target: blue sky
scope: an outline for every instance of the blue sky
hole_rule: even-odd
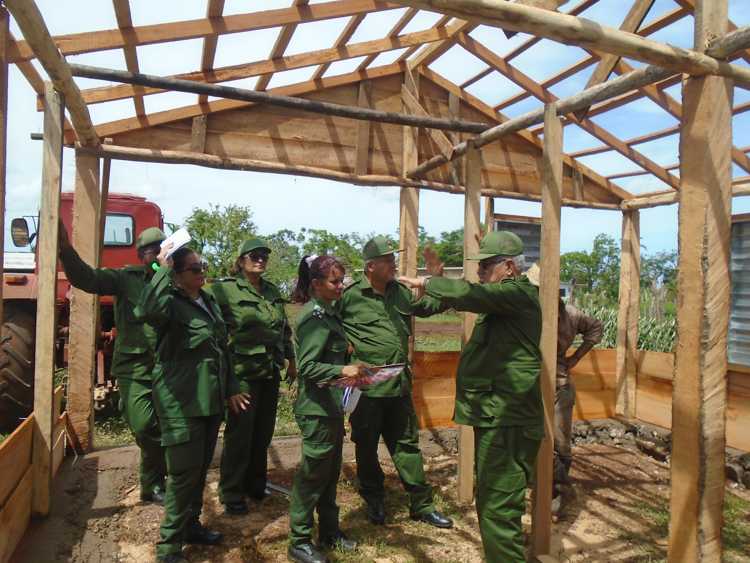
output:
[[[251,206],[261,233],[282,229],[323,228],[333,232],[395,233],[398,226],[398,188],[357,187],[323,180],[276,175],[216,170],[185,166],[141,164],[113,161],[110,190],[148,196],[162,207],[167,221],[181,223],[194,206],[238,204]],[[14,66],[10,68],[7,216],[34,213],[38,206],[41,175],[41,143],[29,139],[29,133],[41,131],[42,116],[36,110],[34,93]],[[36,0],[53,35],[116,27],[111,2],[81,0]],[[641,100],[592,119],[624,140],[674,125],[676,121],[651,102]],[[620,239],[620,212],[563,209],[561,251],[588,249],[594,237],[602,231]],[[201,40],[184,41],[166,55],[164,45],[137,47],[142,72],[165,75],[196,70],[200,62]],[[543,80],[586,55],[582,50],[544,40],[512,62],[534,79]],[[279,29],[272,29],[221,37],[216,58],[216,67],[266,58]],[[422,190],[419,222],[433,235],[463,226],[463,197]],[[201,17],[205,14],[205,0],[130,0],[134,26]],[[642,211],[641,222],[642,243],[647,252],[677,248],[677,206]],[[329,47],[347,21],[343,19],[300,25],[287,55]],[[456,46],[431,67],[456,83],[483,70],[484,64]],[[495,72],[468,90],[488,103],[498,103],[520,90]],[[403,12],[403,8],[368,16],[351,42],[381,38]],[[602,0],[583,16],[617,28],[631,3],[620,0]],[[614,152],[583,158],[583,162],[603,175],[636,170],[637,166]],[[677,162],[677,135],[637,147],[645,154],[664,167]],[[507,40],[497,29],[481,26],[471,35],[503,55],[525,39],[524,33]],[[653,38],[686,48],[692,43],[692,16],[658,32]],[[91,107],[95,124],[134,115],[132,101],[126,100]],[[145,97],[147,113],[195,103],[194,95],[171,93]],[[70,61],[121,69],[126,69],[122,50],[71,56]],[[289,6],[292,0],[226,0],[225,14]],[[575,125],[565,128],[565,151],[573,151],[601,144]],[[539,204],[497,198],[495,212],[539,216],[541,211]],[[620,180],[619,185],[635,194],[664,189],[664,185],[650,175]],[[565,97],[582,90],[594,66],[551,88],[556,95]],[[734,145],[740,147],[750,146],[750,112],[734,117]],[[750,23],[747,0],[730,0],[730,16],[737,26]],[[315,67],[275,75],[270,87],[308,79]],[[63,189],[73,189],[74,153],[65,149]],[[432,25],[438,16],[424,11],[403,32],[418,31]],[[677,7],[673,0],[656,0],[646,23]],[[528,99],[502,111],[512,117],[540,106],[538,100]],[[333,64],[328,75],[352,71],[360,59]],[[750,212],[750,198],[734,198],[733,212]],[[390,63],[399,51],[381,55],[373,65]],[[736,89],[736,104],[750,100],[750,92]],[[100,82],[80,79],[81,88],[100,86]],[[256,79],[247,79],[236,84],[252,88]],[[679,101],[679,86],[667,90]],[[11,30],[19,38],[18,28],[12,21]]]

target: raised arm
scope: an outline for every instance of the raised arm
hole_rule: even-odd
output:
[[[140,296],[137,306],[134,311],[136,319],[146,322],[154,326],[159,328],[168,323],[170,316],[170,311],[171,303],[174,298],[171,291],[172,285],[172,268],[169,266],[162,266],[145,287]]]
[[[65,226],[60,221],[59,236],[59,256],[68,279],[73,286],[88,293],[103,295],[114,295],[118,293],[119,286],[120,272],[116,270],[106,268],[98,269],[93,268],[83,261],[70,243]]]
[[[505,282],[482,284],[471,283],[463,280],[456,280],[444,278],[431,278],[425,282],[426,296],[439,300],[444,307],[458,310],[478,313],[505,314],[525,308],[528,304],[529,296],[514,283],[510,282]]]

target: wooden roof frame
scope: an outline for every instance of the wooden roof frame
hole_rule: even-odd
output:
[[[204,19],[133,27],[128,0],[112,0],[118,29],[79,33],[37,39],[38,32],[30,30],[31,39],[11,40],[8,50],[9,62],[17,64],[42,100],[41,79],[29,62],[37,56],[51,77],[65,67],[63,58],[52,62],[49,48],[52,42],[63,56],[116,48],[123,49],[128,71],[138,73],[136,46],[202,37],[204,42],[199,70],[174,77],[209,83],[259,76],[256,89],[266,91],[274,72],[317,65],[310,81],[269,91],[302,96],[337,84],[357,82],[399,71],[403,62],[420,72],[456,44],[462,47],[487,64],[487,69],[456,86],[464,99],[472,99],[466,89],[493,72],[498,72],[522,88],[523,92],[495,105],[493,118],[500,123],[506,119],[499,111],[532,95],[544,104],[557,100],[548,88],[594,64],[598,65],[588,85],[601,84],[611,74],[626,74],[633,70],[620,56],[624,55],[694,74],[711,73],[728,75],[744,84],[750,77],[750,71],[694,50],[673,48],[650,40],[647,36],[693,13],[694,0],[677,0],[675,9],[641,28],[654,0],[634,0],[620,30],[598,26],[598,35],[592,38],[590,22],[579,15],[599,0],[582,0],[571,7],[568,14],[558,13],[553,7],[565,2],[551,2],[542,10],[537,2],[493,0],[491,9],[472,0],[451,1],[427,0],[384,2],[377,0],[341,0],[310,5],[308,0],[290,0],[290,7],[253,13],[223,16],[224,0],[208,0]],[[676,190],[680,181],[670,172],[674,167],[659,166],[634,146],[667,136],[668,132],[656,132],[623,141],[589,119],[641,98],[650,99],[678,120],[682,106],[662,91],[679,80],[679,73],[661,82],[624,93],[567,116],[564,125],[575,123],[604,143],[600,146],[568,155],[566,160],[595,181],[629,200],[632,196],[611,182],[620,178],[651,175]],[[142,97],[165,90],[125,84],[76,91],[75,82],[64,75],[58,86],[65,85],[68,105],[78,143],[96,146],[100,139],[120,132],[238,107],[239,103],[226,100],[209,103],[206,95],[199,95],[197,105],[147,115]],[[539,84],[510,63],[544,37],[561,40],[587,49],[590,55]],[[217,69],[213,65],[218,38],[224,34],[281,26],[268,60]],[[345,16],[350,18],[333,47],[285,57],[285,52],[299,24]],[[482,23],[501,26],[505,33],[513,30],[537,33],[502,58],[469,34],[477,25],[476,20],[452,19],[469,13],[474,17],[486,16]],[[382,39],[353,43],[349,42],[368,14],[402,5],[410,7]],[[87,104],[132,98],[136,116],[94,127],[84,114]],[[604,179],[576,159],[610,151],[618,152],[638,166],[640,170],[611,174]],[[402,31],[424,7],[445,13],[430,30],[407,33]],[[355,72],[329,80],[324,73],[333,62],[361,56],[365,57]],[[407,47],[393,64],[380,68],[370,66],[379,53]],[[730,25],[734,35],[724,43],[746,46],[748,32]],[[735,147],[732,158],[745,171],[750,173],[750,161],[745,152]],[[12,0],[7,4],[12,14],[33,2]],[[718,44],[706,52],[727,55]],[[747,49],[737,55],[750,60]],[[489,10],[485,12],[466,12],[470,9]],[[529,130],[537,134],[542,130],[538,127]]]
[[[400,232],[405,249],[399,267],[403,275],[416,275],[419,188],[464,194],[464,257],[478,252],[481,196],[487,196],[487,211],[494,196],[542,201],[541,309],[541,384],[546,432],[550,437],[553,417],[559,276],[560,210],[562,205],[621,210],[623,219],[616,367],[617,414],[636,418],[640,248],[640,209],[679,202],[678,341],[675,356],[670,561],[718,560],[721,555],[720,527],[723,497],[729,303],[731,196],[750,194],[747,177],[732,179],[731,161],[750,173],[748,149],[731,146],[732,116],[748,110],[750,103],[732,107],[733,86],[750,87],[750,70],[732,63],[738,56],[750,62],[750,27],[737,28],[727,19],[728,0],[674,0],[679,7],[639,30],[653,1],[633,0],[621,29],[609,28],[579,16],[598,0],[582,0],[567,13],[559,13],[560,0],[404,0],[342,0],[311,4],[306,0],[293,0],[290,8],[223,17],[224,0],[209,0],[205,19],[133,27],[127,0],[112,0],[118,28],[52,37],[33,0],[4,0],[23,33],[23,41],[9,38],[5,11],[6,48],[1,62],[16,64],[37,94],[44,94],[45,136],[40,242],[40,306],[38,314],[35,419],[40,440],[33,441],[35,463],[32,511],[43,516],[49,512],[50,411],[58,219],[63,140],[77,147],[75,245],[87,237],[89,262],[96,263],[108,190],[108,166],[99,192],[99,157],[147,162],[183,163],[226,169],[253,170],[329,178],[361,185],[392,185],[401,187]],[[266,104],[279,94],[309,98],[334,93],[356,94],[356,105],[346,111],[357,122],[354,171],[208,154],[207,115],[233,129],[235,119],[258,117],[255,97],[234,91],[236,99],[207,100],[207,94],[232,93],[211,83],[258,74],[257,90],[267,90],[274,72],[315,65],[311,80],[268,90]],[[79,90],[65,55],[123,48],[130,79],[139,78],[136,46],[189,39],[204,39],[199,71],[184,77],[201,83],[197,104],[148,115],[143,97],[151,93],[145,85]],[[391,81],[391,123],[397,123],[400,173],[368,174],[372,110],[372,85]],[[623,141],[590,119],[638,99],[649,99],[681,124]],[[90,433],[91,379],[96,320],[95,306],[71,308],[71,341],[89,343],[71,351],[72,394],[90,405],[80,426]],[[269,60],[213,69],[219,35],[277,26],[281,28]],[[542,560],[550,553],[552,442],[548,437],[540,446],[532,510],[532,552]],[[539,83],[511,62],[542,39],[577,45],[589,56]],[[673,189],[634,197],[611,180],[643,173],[636,171],[602,177],[577,159],[613,149]],[[332,48],[290,56],[284,54],[299,24],[340,17],[350,18]],[[459,86],[428,67],[456,44],[488,66]],[[502,170],[508,176],[523,175],[527,191],[503,189],[483,179],[492,173],[491,151],[510,159],[511,147],[528,160],[538,160],[538,170],[516,170],[514,160]],[[400,6],[410,7],[383,39],[348,44],[368,14]],[[466,89],[496,71],[525,90],[492,108]],[[533,36],[503,58],[470,34],[481,23],[510,32],[526,32]],[[695,12],[694,49],[683,49],[651,40],[647,35]],[[133,98],[136,116],[94,127],[87,105],[108,98]],[[661,167],[633,146],[680,132],[680,164]],[[472,432],[459,428],[459,500],[470,500],[473,493]],[[181,150],[101,143],[107,136],[147,136],[168,124]],[[604,145],[565,155],[562,149],[563,127],[573,123],[596,136]],[[596,62],[597,66],[584,92],[559,100],[549,88]],[[462,110],[489,118],[488,128],[471,137],[450,131]],[[405,33],[406,27],[422,8],[444,14],[430,30]],[[544,104],[540,109],[508,120],[499,111],[532,95]],[[328,64],[356,56],[365,57],[356,71],[327,77]],[[372,67],[378,52],[405,48],[393,63]],[[436,111],[449,120],[413,127],[415,117],[424,118]],[[684,107],[664,90],[682,79]],[[45,83],[29,61],[37,57],[51,80]],[[476,263],[464,261],[466,279],[476,281]],[[339,111],[326,99],[314,112]],[[0,128],[4,139],[7,109],[0,107]],[[650,64],[634,70],[622,57]],[[593,189],[610,199],[603,202],[588,197]],[[64,134],[64,108],[71,120],[68,137]],[[463,333],[469,335],[474,321],[466,315]],[[540,193],[531,192],[531,176],[541,184]],[[174,79],[170,89],[186,88]],[[680,180],[670,172],[679,166]]]

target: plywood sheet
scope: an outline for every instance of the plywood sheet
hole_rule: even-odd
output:
[[[20,482],[0,511],[0,562],[8,561],[23,536],[29,524],[31,513],[32,477],[32,467],[28,466]]]
[[[25,473],[31,462],[31,453],[33,429],[33,418],[29,417],[7,438],[0,445],[0,507],[2,507]]]

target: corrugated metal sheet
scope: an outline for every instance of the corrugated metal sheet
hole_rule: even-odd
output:
[[[503,230],[510,231],[518,235],[524,243],[524,254],[527,266],[539,261],[540,255],[541,231],[541,223],[536,223],[520,222],[505,220],[497,220],[495,226],[495,230]]]
[[[732,295],[728,341],[728,362],[750,366],[750,221],[733,222],[732,230],[731,259]]]

